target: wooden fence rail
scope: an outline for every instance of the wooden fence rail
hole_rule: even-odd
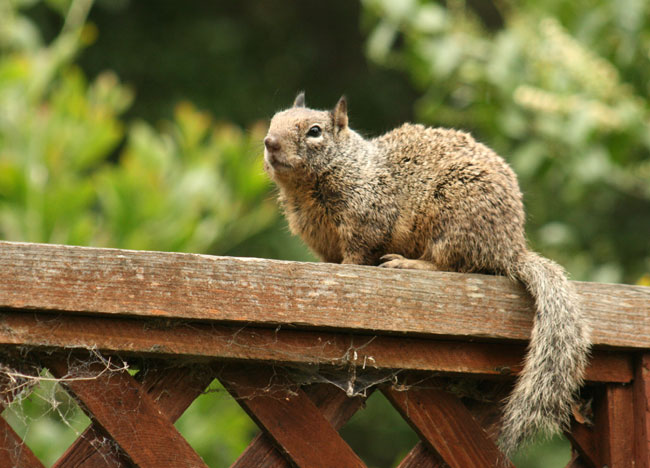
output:
[[[213,378],[218,378],[263,431],[232,466],[268,466],[335,467],[365,466],[337,432],[364,402],[355,386],[357,377],[374,374],[379,388],[422,439],[399,466],[464,467],[509,466],[494,444],[498,423],[498,404],[478,405],[445,390],[441,378],[469,377],[485,381],[510,382],[519,370],[532,323],[531,301],[523,288],[501,277],[196,255],[0,242],[0,359],[17,366],[25,354],[62,380],[90,417],[92,424],[54,466],[206,466],[172,425]],[[576,282],[593,329],[594,348],[586,393],[593,397],[593,421],[576,421],[568,435],[575,452],[570,467],[650,467],[650,287]],[[102,365],[73,366],[73,360],[88,348],[109,357],[175,361],[175,367],[152,366],[146,373],[102,372]],[[42,466],[0,416],[0,466]],[[349,388],[342,389],[329,384],[303,385],[290,370],[296,368],[347,372]],[[92,442],[103,438],[114,441],[118,449]],[[74,379],[92,369],[94,379]],[[8,404],[12,394],[3,393],[3,404]],[[388,374],[394,381],[380,384]]]

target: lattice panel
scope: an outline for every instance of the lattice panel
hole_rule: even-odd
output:
[[[65,359],[44,355],[39,363],[50,370],[78,400],[93,422],[53,466],[58,467],[200,467],[206,465],[172,424],[216,377],[262,430],[234,463],[232,467],[365,467],[364,463],[337,432],[363,405],[363,396],[349,397],[335,385],[317,384],[300,387],[280,368],[268,365],[228,364],[182,367],[150,366],[133,377],[126,371],[110,372],[100,363],[89,363],[82,374]],[[402,461],[399,467],[479,467],[512,466],[497,449],[495,442],[498,409],[493,405],[479,404],[467,406],[458,397],[435,386],[410,384],[407,379],[397,384],[383,384],[369,390],[382,392],[422,439]],[[630,436],[631,432],[648,430],[635,420],[635,407],[648,403],[650,357],[644,356],[640,363],[634,385],[611,384],[594,387],[594,427],[575,422],[569,437],[574,447],[574,456],[569,467],[632,467],[647,448],[637,446],[639,438]],[[0,417],[0,467],[43,467],[41,463],[5,421]],[[88,379],[88,369],[95,375]]]

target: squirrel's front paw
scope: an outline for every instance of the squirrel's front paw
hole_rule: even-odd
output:
[[[388,254],[380,257],[381,262],[379,266],[385,268],[409,269],[430,270],[435,270],[437,269],[433,263],[421,260],[408,259],[398,254]]]
[[[408,269],[412,269],[417,267],[412,266],[412,262],[418,262],[415,260],[411,260],[406,258],[401,255],[397,254],[388,254],[380,257],[380,267],[387,268]]]

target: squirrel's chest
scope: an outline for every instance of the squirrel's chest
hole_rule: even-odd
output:
[[[343,258],[341,243],[337,222],[338,213],[334,213],[330,207],[310,198],[303,198],[297,199],[290,197],[280,197],[290,229],[292,233],[301,237],[305,243],[325,261],[339,264]]]

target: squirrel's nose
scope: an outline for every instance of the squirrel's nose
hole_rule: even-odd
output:
[[[268,151],[276,151],[280,149],[280,143],[278,139],[274,136],[270,135],[264,139],[264,144]]]

